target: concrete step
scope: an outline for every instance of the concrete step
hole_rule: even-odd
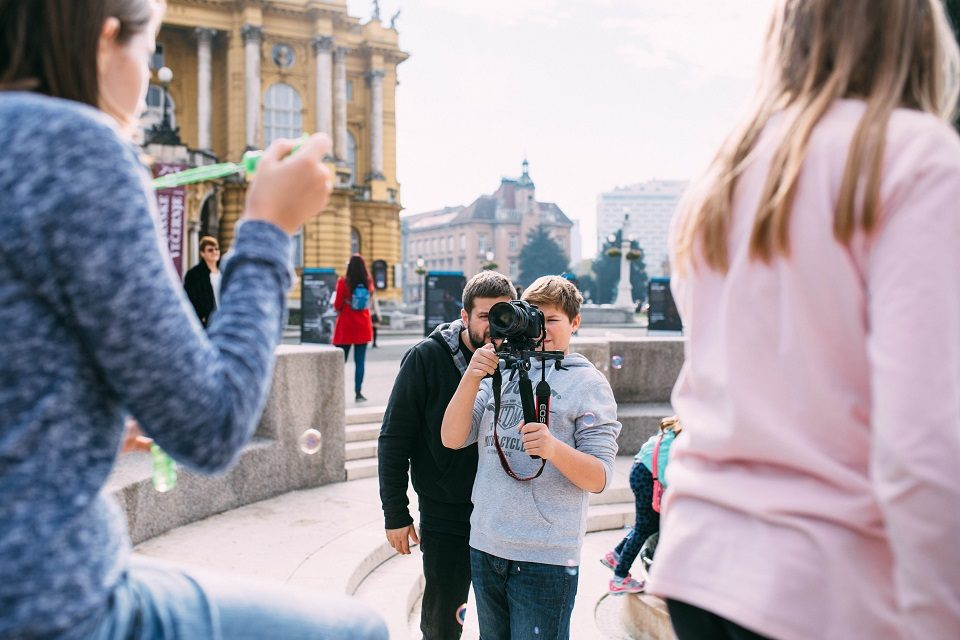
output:
[[[346,443],[366,440],[374,440],[378,438],[380,430],[380,422],[374,422],[372,423],[363,423],[346,425],[345,431]]]
[[[419,610],[419,601],[423,591],[422,558],[419,549],[413,549],[411,554],[407,555],[396,554],[378,566],[363,579],[353,595],[374,607],[383,615],[388,627],[390,638],[399,639],[412,637],[413,630],[409,627],[415,604]]]
[[[630,503],[619,503],[591,506],[588,511],[587,522],[587,533],[609,530],[620,529],[633,525],[635,520],[635,505],[632,499]]]
[[[345,464],[345,480],[348,481],[374,477],[378,475],[378,462],[376,458],[366,458],[364,459],[347,461]]]
[[[382,422],[386,406],[372,407],[365,407],[347,408],[345,412],[345,424],[348,425],[368,423],[377,423],[378,425]]]
[[[366,440],[354,442],[347,442],[345,445],[345,461],[351,461],[369,459],[371,458],[376,460],[378,448],[378,442],[375,438],[374,440]]]
[[[590,506],[619,503],[627,503],[632,507],[635,503],[635,499],[629,486],[617,486],[615,477],[614,485],[599,494],[591,494],[589,501]]]

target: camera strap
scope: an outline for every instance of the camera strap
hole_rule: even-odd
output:
[[[497,428],[499,419],[502,385],[502,375],[499,368],[493,373],[492,387],[494,399],[494,411],[493,440],[503,469],[509,476],[518,481],[528,481],[540,477],[545,467],[546,461],[541,459],[540,469],[534,475],[527,477],[522,477],[512,470],[500,444]],[[525,422],[537,422],[534,406],[532,386],[529,378],[524,371],[520,374],[519,387]],[[548,390],[545,402],[549,403],[549,386]],[[545,381],[537,385],[540,392],[540,384],[546,384]],[[549,411],[547,411],[545,420],[549,418]]]

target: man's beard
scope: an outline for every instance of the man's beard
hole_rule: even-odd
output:
[[[474,350],[482,348],[488,341],[483,334],[478,335],[474,333],[472,329],[468,325],[467,329],[468,337],[472,347]]]

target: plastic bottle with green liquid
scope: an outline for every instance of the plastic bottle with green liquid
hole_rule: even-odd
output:
[[[152,464],[152,482],[155,489],[159,492],[165,492],[174,488],[177,480],[177,465],[175,461],[160,448],[157,444],[153,443],[150,448],[150,452]]]

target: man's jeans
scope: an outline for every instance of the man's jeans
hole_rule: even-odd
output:
[[[459,608],[467,602],[471,578],[469,537],[432,531],[421,528],[420,535],[425,583],[421,612],[421,630],[424,640],[454,640],[460,637],[463,623],[457,619]]]
[[[510,561],[471,548],[471,570],[481,637],[486,640],[565,640],[569,638],[570,620],[578,585],[578,568],[528,562]]]
[[[259,640],[264,638],[341,640],[387,640],[388,632],[380,616],[366,606],[346,597],[304,592],[279,585],[273,586],[247,579],[186,569],[132,555],[100,618],[78,627],[71,637],[95,640],[158,640],[166,638],[217,640]]]

